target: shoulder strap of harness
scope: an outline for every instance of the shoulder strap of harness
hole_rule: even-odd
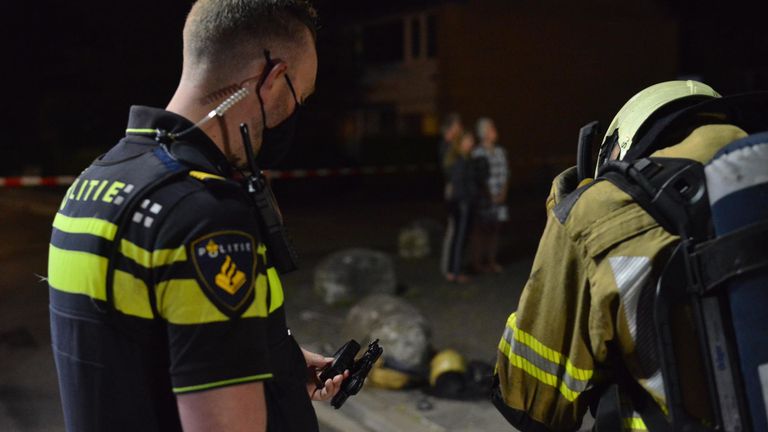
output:
[[[600,177],[604,178],[628,194],[666,230],[685,239],[700,241],[707,239],[710,214],[709,203],[706,191],[706,180],[702,164],[688,159],[676,158],[646,158],[631,162],[615,161],[606,164],[600,171]]]
[[[154,157],[160,160],[166,170],[130,197],[123,206],[114,221],[117,228],[112,248],[109,254],[106,281],[106,299],[108,306],[108,314],[113,314],[115,310],[114,303],[114,280],[115,264],[120,248],[120,241],[130,223],[130,216],[138,207],[145,197],[174,180],[187,174],[191,170],[180,163],[161,145],[153,148],[144,154],[144,157]],[[148,295],[151,309],[155,320],[159,317],[155,296]]]
[[[698,270],[698,286],[700,291],[704,293],[709,292],[721,286],[728,280],[745,273],[768,267],[768,256],[765,252],[765,246],[768,242],[768,220],[750,225],[730,233],[697,245],[692,257]]]
[[[710,226],[711,212],[706,191],[706,180],[702,165],[697,162],[685,159],[659,158],[647,158],[632,162],[610,162],[601,171],[601,176],[628,194],[666,230],[689,242],[691,289],[696,292],[705,293],[721,285],[726,281],[741,274],[768,266],[768,258],[762,249],[768,242],[768,222],[755,224],[711,240]]]

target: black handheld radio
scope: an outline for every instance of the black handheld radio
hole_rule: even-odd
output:
[[[335,409],[339,409],[346,401],[351,396],[355,395],[361,390],[366,379],[373,366],[383,353],[383,349],[378,345],[378,338],[370,343],[365,353],[356,360],[354,359],[361,347],[355,340],[351,340],[339,349],[334,355],[334,360],[327,368],[323,370],[320,376],[321,384],[337,375],[342,374],[345,370],[349,370],[349,376],[342,382],[340,390],[332,399],[331,404]]]
[[[246,124],[240,123],[240,129],[241,135],[251,173],[247,178],[248,191],[255,203],[259,216],[259,222],[261,230],[265,237],[263,241],[273,264],[279,273],[284,274],[296,270],[298,266],[298,256],[284,226],[279,207],[266,178],[257,165],[252,147],[248,128]]]

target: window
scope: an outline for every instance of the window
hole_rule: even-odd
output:
[[[402,62],[404,58],[404,24],[403,20],[389,22],[367,26],[363,30],[363,59],[366,64],[371,65],[379,65]]]
[[[418,16],[411,19],[411,57],[415,59],[421,57],[421,20]]]
[[[431,15],[427,17],[427,56],[431,58],[437,55],[437,15]]]

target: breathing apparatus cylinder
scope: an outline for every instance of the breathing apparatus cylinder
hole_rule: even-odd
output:
[[[712,213],[712,218],[716,236],[720,237],[755,224],[768,221],[768,133],[760,133],[736,141],[723,148],[705,168]],[[753,430],[760,432],[768,431],[766,416],[768,409],[768,326],[765,322],[765,311],[768,304],[768,266],[736,277],[727,282],[726,286],[735,338],[735,351],[738,356],[740,369]]]

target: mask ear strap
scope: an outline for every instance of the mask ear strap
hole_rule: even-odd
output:
[[[301,105],[301,104],[298,98],[294,87],[287,73],[283,76],[285,76],[286,82],[290,90],[295,102],[297,107]]]

